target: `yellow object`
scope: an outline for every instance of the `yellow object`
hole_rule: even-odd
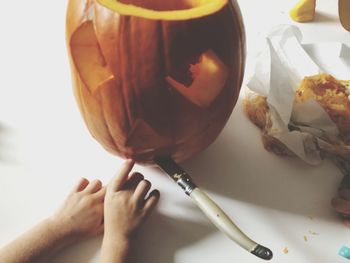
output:
[[[313,20],[315,16],[316,0],[300,0],[300,1],[290,12],[290,16],[294,21],[299,22],[308,22]]]
[[[349,31],[350,31],[350,0],[339,0],[339,15],[341,23],[346,30]]]

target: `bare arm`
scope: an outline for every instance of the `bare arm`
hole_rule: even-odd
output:
[[[46,260],[50,256],[51,252],[63,247],[70,242],[69,240],[64,232],[58,228],[52,220],[47,219],[37,225],[0,250],[1,259],[0,262],[3,263],[9,262],[16,263],[21,263],[40,262]]]
[[[116,237],[110,237],[104,236],[103,242],[101,250],[101,262],[126,263],[128,263],[133,262],[132,255],[132,250],[133,252],[132,246],[129,239],[120,238]]]
[[[151,183],[144,179],[143,175],[139,173],[134,173],[129,176],[134,163],[130,160],[125,163],[120,172],[108,185],[104,204],[105,222],[105,232],[101,252],[101,262],[106,263],[129,263],[134,261],[132,257],[135,252],[133,243],[136,234],[145,221],[148,216],[153,210],[159,199],[159,191],[155,190],[148,194],[151,187]]]
[[[105,194],[105,190],[100,181],[96,180],[90,183],[86,179],[82,179],[76,186],[67,198],[62,206],[55,215],[43,221],[22,235],[0,250],[0,263],[29,263],[48,262],[48,258],[55,252],[70,244],[85,238],[102,232],[103,228],[103,201]]]

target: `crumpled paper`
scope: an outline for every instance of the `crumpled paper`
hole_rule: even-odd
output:
[[[350,48],[342,43],[326,43],[302,44],[302,33],[297,27],[288,25],[282,25],[273,30],[266,38],[266,48],[257,59],[255,73],[247,85],[249,89],[263,96],[267,97],[267,102],[270,108],[269,113],[273,125],[269,131],[269,135],[273,136],[286,146],[299,157],[309,164],[316,165],[322,161],[322,156],[321,151],[328,152],[327,149],[332,148],[332,142],[339,140],[337,137],[339,133],[338,128],[325,111],[315,100],[311,99],[299,104],[298,107],[293,107],[293,103],[296,91],[304,77],[324,73],[332,74],[336,79],[345,80],[350,79]],[[345,150],[350,150],[350,146],[344,145]],[[298,129],[290,129],[291,126]]]

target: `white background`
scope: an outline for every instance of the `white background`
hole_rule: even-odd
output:
[[[1,1],[0,13],[0,247],[36,223],[54,212],[74,183],[82,176],[92,179],[99,178],[106,184],[121,164],[122,160],[107,153],[91,138],[80,116],[72,93],[69,68],[65,45],[65,17],[66,1]],[[342,245],[350,245],[350,229],[346,228],[330,207],[330,200],[335,194],[342,175],[332,163],[326,161],[318,167],[311,167],[296,159],[280,158],[263,150],[258,129],[249,122],[242,111],[240,99],[226,127],[215,143],[202,153],[183,165],[197,183],[211,195],[249,236],[272,249],[274,253],[273,262],[314,263],[326,263],[349,262],[336,254]],[[135,167],[144,173],[163,194],[158,208],[142,232],[137,253],[141,263],[236,262],[262,262],[239,247],[216,230],[173,182],[165,175],[155,169]],[[274,26],[283,23],[292,23],[288,15],[289,8],[298,0],[239,0],[245,21],[247,34],[248,64],[246,78],[252,71],[253,60],[263,41],[263,35]],[[341,41],[350,46],[350,34],[341,27],[337,13],[337,0],[318,0],[318,9],[315,23],[298,24],[304,34],[304,42],[323,41]],[[101,237],[72,246],[59,254],[52,263],[71,263],[98,262]],[[289,254],[281,252],[285,246],[289,248]],[[308,241],[304,242],[304,235],[308,236]],[[312,236],[309,231],[319,233]]]

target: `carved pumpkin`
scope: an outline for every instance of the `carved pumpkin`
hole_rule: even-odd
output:
[[[245,44],[242,20],[239,9],[235,1],[219,0],[90,0],[70,0],[68,5],[67,22],[67,44],[70,56],[74,91],[80,110],[88,128],[93,137],[109,151],[123,157],[132,158],[141,163],[152,163],[155,156],[169,156],[179,162],[189,158],[204,149],[215,140],[227,121],[237,100],[243,76],[245,53]]]
[[[346,30],[349,31],[350,31],[350,1],[346,0],[339,0],[338,4],[338,8],[339,16],[341,23]]]

